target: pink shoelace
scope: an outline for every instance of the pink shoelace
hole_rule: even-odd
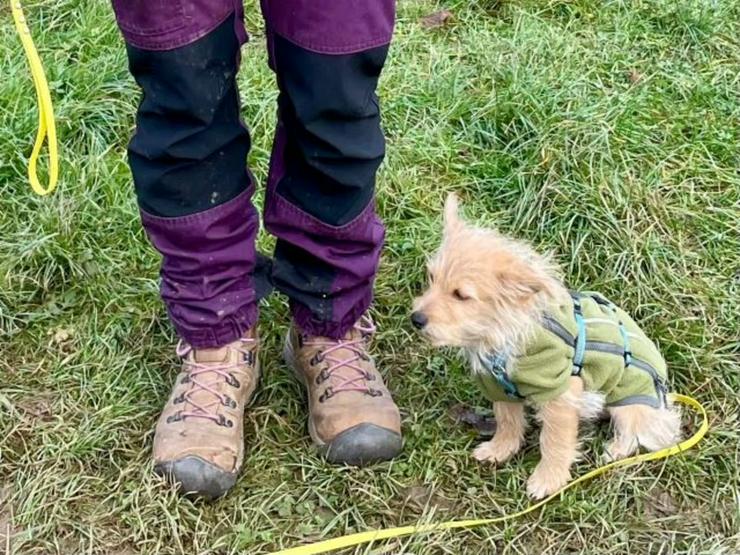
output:
[[[244,373],[237,369],[235,364],[229,363],[200,363],[189,357],[193,350],[190,345],[180,341],[177,346],[176,351],[177,355],[182,358],[187,375],[185,379],[194,385],[191,389],[174,400],[175,403],[182,403],[193,408],[189,410],[181,410],[171,417],[172,421],[180,420],[188,417],[208,419],[220,425],[228,427],[233,426],[233,422],[222,415],[215,415],[215,409],[221,405],[236,408],[236,401],[213,388],[211,384],[205,383],[197,378],[204,378],[209,374],[215,374],[237,390],[241,385],[235,376],[233,372]],[[205,390],[213,397],[212,401],[204,403],[195,401],[192,395]],[[243,347],[231,347],[242,355],[247,363],[252,364],[252,351]],[[240,338],[241,346],[251,346],[257,341],[251,338]]]
[[[355,363],[362,360],[369,360],[364,348],[367,338],[376,331],[376,327],[370,317],[365,316],[355,324],[354,329],[359,332],[360,337],[356,339],[320,340],[311,340],[304,342],[306,346],[316,347],[320,349],[314,359],[315,363],[325,361],[330,364],[327,368],[323,369],[317,378],[317,383],[322,383],[335,376],[344,380],[334,385],[328,386],[319,398],[320,403],[342,391],[354,391],[363,392],[372,396],[382,395],[381,391],[368,387],[366,382],[375,380],[375,376]],[[353,354],[348,358],[339,358],[331,355],[341,349],[347,349]],[[340,371],[345,369],[351,371],[349,376],[345,375]]]

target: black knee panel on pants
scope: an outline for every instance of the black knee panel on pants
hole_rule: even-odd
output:
[[[182,216],[206,210],[234,198],[248,187],[250,182],[246,167],[246,159],[250,146],[250,137],[240,118],[236,80],[239,47],[232,16],[208,35],[187,46],[167,51],[150,51],[127,46],[131,73],[142,88],[144,95],[137,114],[137,129],[129,147],[129,159],[140,207],[153,215],[169,217]]]
[[[332,55],[314,53],[302,48],[279,36],[274,36],[274,63],[280,89],[279,105],[281,118],[286,130],[287,139],[284,174],[277,186],[277,192],[293,204],[327,224],[338,226],[347,223],[361,213],[373,197],[376,173],[385,153],[385,144],[380,122],[380,112],[376,92],[377,82],[388,52],[388,45],[352,54]]]

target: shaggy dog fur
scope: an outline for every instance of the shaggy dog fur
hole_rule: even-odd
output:
[[[540,325],[547,305],[571,299],[557,269],[551,259],[536,252],[526,243],[506,237],[494,230],[474,227],[459,218],[457,197],[450,195],[445,205],[443,242],[428,264],[429,284],[427,290],[414,301],[414,322],[433,345],[458,347],[468,357],[474,372],[480,370],[480,355],[492,352],[523,353],[534,330]],[[538,420],[542,423],[540,438],[541,459],[528,481],[527,490],[533,498],[542,498],[558,490],[570,480],[570,468],[577,457],[579,448],[578,431],[580,418],[596,418],[604,413],[603,394],[585,391],[581,378],[571,377],[569,390],[560,397],[535,407]],[[641,446],[651,451],[674,445],[680,436],[680,416],[675,408],[653,408],[643,404],[606,408],[614,429],[614,437],[608,447],[607,457],[614,459],[629,456]],[[524,404],[517,402],[496,402],[493,407],[498,428],[493,439],[478,446],[472,455],[480,461],[503,463],[522,448],[526,421]]]

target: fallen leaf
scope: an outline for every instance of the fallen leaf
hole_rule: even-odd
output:
[[[319,522],[325,524],[331,521],[336,515],[335,513],[327,508],[323,507],[318,507],[315,512],[314,519]]]
[[[637,84],[642,78],[642,74],[640,73],[635,69],[631,69],[628,73],[628,77],[629,81],[633,84]]]
[[[42,394],[32,397],[23,399],[17,403],[17,408],[24,414],[34,419],[45,421],[51,420],[53,411],[52,408],[52,396],[47,394]]]
[[[420,23],[423,28],[429,30],[440,28],[452,22],[453,18],[453,14],[448,10],[442,10],[425,16],[420,19]]]
[[[442,510],[448,510],[453,508],[453,501],[435,492],[431,486],[413,486],[403,489],[404,501],[420,511],[428,507],[435,507]]]
[[[74,342],[74,329],[70,328],[59,328],[50,333],[51,337],[51,341],[61,352],[69,352],[72,350]]]
[[[473,409],[463,404],[456,404],[449,409],[448,413],[450,417],[456,425],[462,425],[470,427],[476,430],[481,437],[493,437],[496,427],[495,419],[491,416],[478,413]]]
[[[653,488],[647,492],[645,499],[645,516],[648,518],[658,518],[666,516],[673,516],[679,513],[680,511],[674,498],[665,490],[658,488]]]
[[[59,329],[54,332],[53,341],[58,344],[64,343],[70,340],[73,334],[72,330],[64,329]]]

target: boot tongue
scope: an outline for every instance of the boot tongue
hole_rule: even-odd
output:
[[[352,328],[345,334],[343,338],[339,340],[328,337],[320,336],[311,336],[307,334],[301,334],[303,341],[317,341],[329,343],[348,342],[358,340],[363,338],[362,334],[358,329]]]
[[[358,355],[357,351],[362,351],[362,346],[359,342],[351,347],[344,346],[333,351],[330,356],[335,359],[342,360],[348,360],[355,359]],[[351,367],[342,365],[333,373],[332,378],[341,382],[350,379],[354,379],[359,377],[358,371]],[[362,340],[362,334],[357,330],[353,328],[347,333],[341,341],[341,343],[358,342]],[[359,366],[362,360],[356,360],[350,364],[354,366]],[[330,342],[337,341],[327,338],[325,339]]]
[[[228,346],[217,349],[198,349],[193,352],[194,360],[199,363],[213,363],[226,362],[228,355]]]
[[[216,349],[200,349],[192,351],[192,356],[195,363],[219,365],[227,362],[229,358],[229,348],[227,346]],[[214,401],[216,398],[212,392],[200,387],[194,382],[189,391],[189,399],[195,403],[202,406],[207,407],[206,412],[214,415],[218,414],[219,409],[218,405],[214,406]],[[199,384],[204,384],[219,391],[221,391],[225,384],[225,380],[221,375],[216,373],[207,372],[199,374],[195,381]]]

